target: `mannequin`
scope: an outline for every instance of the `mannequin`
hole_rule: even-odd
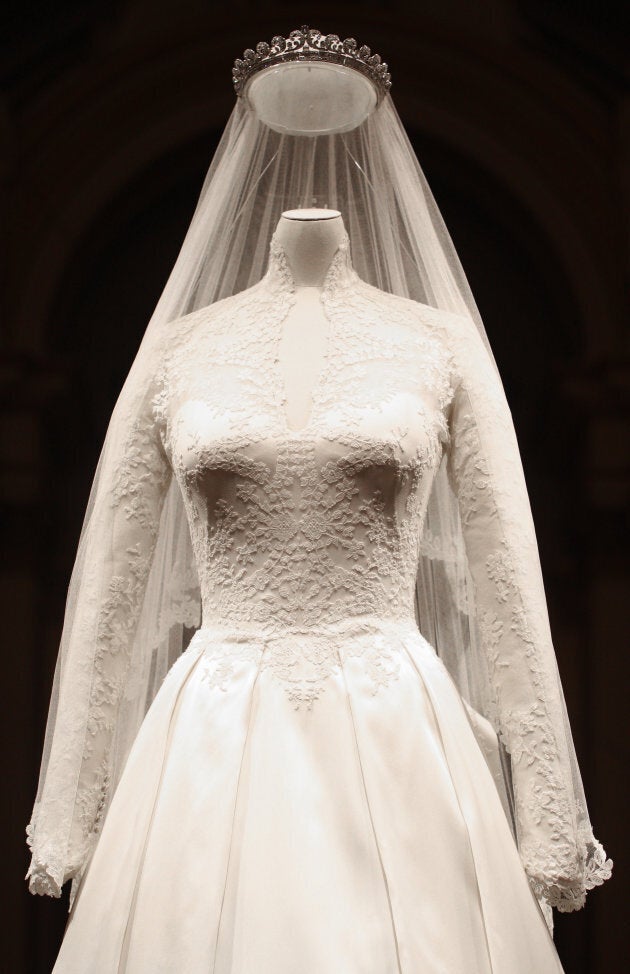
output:
[[[285,251],[296,286],[295,301],[285,322],[279,348],[280,368],[284,383],[285,405],[289,427],[296,432],[306,424],[312,403],[312,392],[323,367],[329,335],[330,324],[323,312],[320,298],[327,271],[345,232],[340,211],[314,208],[289,210],[282,214],[276,230],[276,237]]]
[[[305,28],[247,50],[232,71],[239,102],[220,143],[184,245],[116,403],[90,495],[68,596],[37,797],[28,831],[33,855],[28,875],[31,891],[56,896],[70,877],[76,897],[55,974],[173,971],[271,974],[448,970],[450,974],[561,974],[550,933],[552,905],[566,912],[583,906],[586,892],[609,877],[611,865],[590,826],[549,629],[535,535],[513,424],[485,332],[457,254],[391,100],[388,66],[365,45]],[[515,799],[515,837],[464,705],[468,699],[511,755],[503,780]],[[298,201],[338,204],[349,215],[349,237],[337,210],[283,210]],[[368,88],[364,119],[353,93]]]

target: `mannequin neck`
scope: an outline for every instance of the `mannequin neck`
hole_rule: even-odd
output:
[[[293,279],[296,287],[322,287],[332,260],[345,235],[345,229],[342,218],[338,211],[321,209],[287,210],[282,215],[275,231],[275,237],[285,252]]]

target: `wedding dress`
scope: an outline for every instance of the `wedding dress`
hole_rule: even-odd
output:
[[[450,238],[390,99],[388,67],[357,42],[305,28],[246,52],[233,73],[239,97],[207,176],[189,231],[114,409],[92,487],[69,589],[37,796],[30,825],[30,890],[56,896],[71,878],[71,914],[54,974],[479,974],[546,974],[562,970],[550,933],[552,908],[578,910],[588,891],[609,877],[611,866],[590,825],[551,640],[534,529],[512,420],[480,316]],[[282,340],[300,291],[276,227],[279,215],[316,206],[344,210],[349,224],[322,278],[319,307],[327,325],[324,353],[303,411],[297,413],[284,365]]]
[[[477,332],[470,320],[379,291],[359,279],[351,266],[347,237],[330,264],[320,298],[331,329],[308,420],[297,430],[291,426],[277,349],[295,291],[286,255],[273,240],[268,270],[259,285],[171,323],[155,379],[131,429],[114,494],[126,517],[113,562],[105,638],[112,646],[138,610],[143,575],[170,477],[175,477],[185,500],[203,599],[203,623],[163,683],[140,729],[73,908],[54,974],[76,972],[282,974],[326,972],[544,974],[563,970],[527,877],[489,766],[478,743],[473,718],[436,653],[419,632],[414,614],[415,571],[429,487],[445,450],[459,503],[471,562],[505,678],[505,692],[531,704],[527,644],[535,636],[541,596],[527,575],[533,539],[513,435]],[[525,743],[516,758],[524,789],[552,785],[555,767],[528,762]],[[564,824],[550,815],[533,832],[558,831]],[[110,687],[105,679],[92,693],[106,702]],[[114,579],[137,579],[120,590]]]

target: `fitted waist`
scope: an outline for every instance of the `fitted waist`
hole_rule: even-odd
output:
[[[347,636],[352,637],[364,634],[393,633],[400,635],[418,635],[419,631],[415,617],[411,615],[403,615],[392,617],[385,617],[370,613],[345,616],[337,620],[308,624],[291,624],[271,619],[267,624],[226,621],[222,619],[204,619],[195,636],[205,639],[210,636],[222,642],[259,642],[263,643],[294,638],[302,640],[311,638],[316,639],[323,637],[333,638]]]
[[[304,704],[309,710],[331,680],[343,681],[347,662],[362,672],[366,692],[374,694],[394,685],[411,652],[436,655],[422,635],[413,616],[383,616],[365,613],[309,625],[278,624],[278,620],[272,618],[267,625],[234,624],[223,620],[206,619],[191,640],[187,652],[203,659],[200,670],[201,679],[211,686],[226,692],[262,676],[265,683],[269,680],[284,687],[290,701],[297,710]]]

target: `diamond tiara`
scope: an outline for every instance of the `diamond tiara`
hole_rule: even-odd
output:
[[[391,78],[387,63],[383,62],[379,54],[373,54],[366,45],[359,46],[354,38],[341,39],[335,34],[324,35],[317,29],[304,26],[298,30],[292,31],[287,38],[278,35],[272,39],[271,44],[259,41],[255,50],[246,48],[242,58],[236,58],[232,72],[236,95],[242,96],[247,82],[253,74],[270,66],[292,61],[323,61],[353,68],[367,76],[375,85],[379,102],[391,87]]]

